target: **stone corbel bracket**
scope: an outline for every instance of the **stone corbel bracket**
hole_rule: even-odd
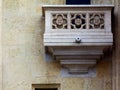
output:
[[[96,5],[85,5],[87,6],[81,5],[77,6],[71,5],[45,5],[42,7],[43,15],[45,18],[45,26],[44,39],[44,43],[45,49],[48,54],[53,57],[54,60],[59,60],[62,67],[63,70],[64,68],[68,75],[80,75],[89,74],[91,70],[95,68],[96,64],[101,58],[104,54],[104,52],[107,52],[112,47],[113,43],[113,35],[111,31],[111,14],[113,6],[111,5],[106,5],[102,6]]]

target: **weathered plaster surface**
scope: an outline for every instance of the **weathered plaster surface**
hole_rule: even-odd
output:
[[[0,0],[0,90],[2,90],[2,79],[3,81],[2,76],[2,69],[3,71],[2,64],[2,1]]]
[[[94,4],[114,4],[114,0],[91,0],[91,3]]]
[[[60,76],[60,67],[59,63],[53,62],[46,62],[44,59],[43,35],[44,29],[44,21],[42,18],[41,5],[46,4],[63,4],[65,0],[3,0],[3,19],[2,38],[2,44],[3,52],[2,50],[3,68],[3,90],[31,90],[32,88],[32,84],[43,84],[47,83],[51,84],[53,83],[57,83],[61,84],[61,90],[111,90],[111,60],[110,62],[111,56],[110,58],[106,58],[106,61],[103,61],[97,65],[97,76],[93,78],[65,78]]]

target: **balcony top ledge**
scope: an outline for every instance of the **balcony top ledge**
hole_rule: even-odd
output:
[[[64,9],[77,8],[107,8],[111,9],[114,8],[114,5],[42,5],[42,12],[43,16],[45,16],[45,12],[46,10],[55,9],[59,8]]]

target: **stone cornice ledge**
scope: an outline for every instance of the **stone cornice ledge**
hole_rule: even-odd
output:
[[[114,5],[42,5],[42,13],[44,17],[45,15],[45,10],[48,10],[52,8],[52,9],[59,8],[67,8],[65,9],[74,8],[95,8],[93,7],[98,8],[104,8],[102,7],[106,8],[104,7],[109,8],[114,8]]]

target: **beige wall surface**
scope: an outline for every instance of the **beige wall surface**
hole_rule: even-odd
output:
[[[44,59],[44,54],[45,56],[43,42],[44,24],[44,20],[42,17],[41,5],[48,4],[64,4],[65,0],[3,0],[3,19],[2,38],[2,53],[3,67],[2,71],[3,75],[3,85],[1,90],[32,90],[32,84],[60,84],[61,90],[111,90],[112,86],[112,81],[111,76],[112,78],[111,61],[111,56],[107,57],[97,65],[97,76],[92,78],[69,78],[61,77],[60,72],[61,67],[59,63],[57,62],[46,62]]]
[[[2,69],[3,71],[2,64],[2,21],[1,23],[2,19],[2,0],[0,0],[0,90],[2,90]]]
[[[94,4],[114,4],[114,0],[91,0],[91,3]]]

